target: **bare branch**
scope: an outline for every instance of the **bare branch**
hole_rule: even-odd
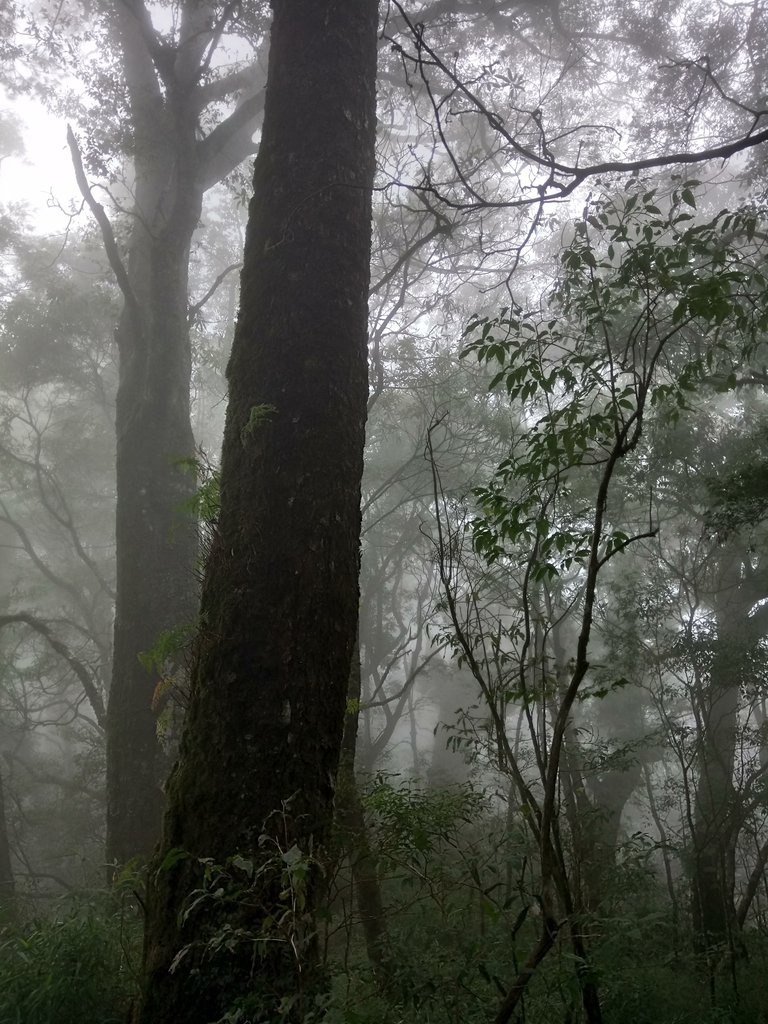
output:
[[[223,282],[230,273],[241,268],[243,263],[239,262],[228,266],[218,275],[199,301],[189,306],[188,315],[188,319],[190,323],[212,297]]]
[[[81,683],[95,714],[97,722],[101,729],[106,728],[106,712],[103,700],[90,669],[70,651],[67,645],[52,634],[47,624],[42,620],[28,613],[17,613],[0,616],[0,628],[17,623],[23,623],[43,637],[55,652],[66,661]]]
[[[126,268],[121,257],[110,221],[103,207],[94,197],[86,177],[79,148],[71,126],[67,126],[67,139],[72,159],[77,184],[82,196],[95,218],[101,231],[103,242],[108,260],[124,298],[134,326],[134,337],[143,349],[146,345],[143,317],[139,303],[131,285]]]
[[[200,73],[203,74],[209,70],[212,58],[228,23],[234,19],[236,14],[242,5],[242,0],[229,0],[217,21],[215,23],[210,31],[210,37],[207,46],[207,51],[203,56],[201,53]]]
[[[105,593],[114,601],[115,592],[101,572],[97,564],[84,549],[68,501],[60,484],[53,473],[40,462],[40,444],[38,439],[36,454],[34,459],[27,459],[19,456],[0,442],[0,454],[12,459],[34,473],[41,503],[53,520],[67,532],[79,557],[89,570]],[[49,497],[46,488],[47,483],[60,507],[57,509]],[[39,435],[37,428],[30,418],[29,423],[35,433]]]
[[[441,194],[432,182],[410,187],[417,192],[429,192],[454,209],[490,208],[495,209],[514,208],[567,197],[589,178],[612,173],[631,173],[669,166],[689,165],[717,159],[726,159],[740,152],[756,147],[768,141],[768,129],[758,132],[754,131],[758,117],[753,122],[752,128],[743,136],[730,142],[700,150],[662,154],[637,160],[611,161],[580,167],[560,162],[543,146],[541,155],[520,144],[512,133],[504,125],[502,118],[486,106],[477,94],[458,77],[425,40],[423,24],[416,25],[409,19],[398,0],[392,0],[408,28],[416,47],[416,54],[408,54],[395,39],[389,40],[403,58],[417,66],[428,89],[429,85],[423,70],[429,65],[440,71],[452,85],[454,91],[465,98],[516,155],[548,172],[547,178],[534,188],[538,195],[512,200],[488,200],[478,195],[457,166],[447,140],[442,140],[462,183],[473,198],[466,202],[457,202]],[[437,130],[442,135],[440,123]]]
[[[88,796],[92,799],[102,801],[104,796],[103,792],[92,788],[61,775],[50,772],[41,772],[31,765],[15,751],[4,752],[6,760],[19,765],[35,783],[42,785],[49,785],[58,787],[67,792]]]
[[[78,588],[51,569],[37,551],[24,527],[9,515],[5,504],[0,500],[0,523],[5,523],[15,531],[21,542],[23,548],[35,566],[50,583],[70,594],[79,608],[83,610],[82,596]]]

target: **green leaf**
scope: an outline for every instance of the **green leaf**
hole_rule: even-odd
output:
[[[177,864],[183,860],[189,859],[190,855],[187,851],[179,847],[174,847],[168,850],[163,860],[157,869],[157,874],[169,871]]]
[[[282,854],[282,859],[286,865],[290,868],[294,867],[304,859],[304,855],[299,846],[295,844]]]
[[[237,854],[232,857],[231,862],[232,867],[244,873],[250,878],[252,878],[254,873],[254,861],[239,854]]]
[[[688,309],[688,301],[684,296],[678,303],[673,311],[672,318],[672,324],[674,325],[680,323],[686,316]]]

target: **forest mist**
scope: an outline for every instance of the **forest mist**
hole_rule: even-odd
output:
[[[162,1024],[515,1022],[750,1022],[768,1020],[768,537],[767,272],[768,10],[757,0],[535,3],[518,0],[241,0],[20,0],[0,10],[0,1024]],[[51,138],[52,164],[29,173],[52,187],[44,214],[25,193],[24,167]]]

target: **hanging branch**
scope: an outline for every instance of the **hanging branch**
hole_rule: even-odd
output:
[[[65,643],[54,636],[46,623],[42,620],[28,613],[17,613],[0,616],[0,628],[17,623],[23,623],[43,637],[55,652],[66,661],[81,683],[95,714],[97,723],[102,730],[106,727],[106,712],[103,699],[95,683],[91,672],[84,663],[73,654]]]
[[[121,257],[110,221],[103,207],[94,197],[86,176],[80,151],[71,126],[67,126],[67,137],[77,184],[83,199],[93,214],[100,228],[107,257],[110,265],[134,323],[136,340],[144,347],[145,338],[141,308],[131,285],[127,270]]]

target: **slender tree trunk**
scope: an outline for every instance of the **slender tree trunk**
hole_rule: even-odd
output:
[[[650,769],[647,764],[643,764],[642,769],[651,816],[659,833],[666,885],[671,909],[671,920],[674,938],[674,947],[677,948],[679,927],[679,912],[677,894],[675,889],[671,858],[669,852],[670,847],[667,830],[659,812],[655,797]]]
[[[2,773],[0,773],[0,932],[5,925],[14,925],[17,915],[14,881],[11,863],[10,846],[7,827]]]
[[[740,576],[741,560],[731,551],[724,554],[725,566],[719,577],[719,589],[715,599],[717,638],[706,690],[702,695],[699,716],[701,725],[699,769],[694,805],[692,904],[696,949],[702,952],[728,944],[737,928],[734,900],[736,841],[739,827],[733,777],[739,702],[748,642],[747,618],[749,606],[741,593]]]
[[[357,784],[354,767],[359,714],[356,708],[360,703],[361,683],[359,648],[356,644],[351,667],[348,700],[353,705],[348,707],[345,720],[339,768],[339,778],[336,803],[336,823],[348,852],[357,907],[367,953],[377,982],[382,989],[386,989],[389,980],[388,935],[379,880],[377,860],[370,844],[363,806]]]
[[[738,904],[736,911],[737,922],[740,928],[744,927],[751,906],[754,900],[761,882],[765,880],[765,872],[768,865],[768,841],[758,848],[756,861],[749,875],[745,890]]]
[[[172,775],[161,849],[150,877],[145,949],[145,991],[138,1019],[143,1024],[207,1024],[238,1004],[251,1020],[303,1019],[316,986],[313,913],[318,891],[311,852],[324,842],[330,825],[350,666],[357,626],[361,471],[367,389],[366,337],[375,128],[376,0],[282,0],[275,2],[264,125],[255,172],[241,283],[241,307],[229,369],[230,396],[221,468],[221,517],[206,571],[191,700],[177,767]],[[184,912],[191,891],[201,885],[201,857],[229,867],[234,902],[204,900],[199,914]],[[214,945],[229,934],[232,945],[216,958]],[[290,868],[298,863],[309,868],[305,878]]]

